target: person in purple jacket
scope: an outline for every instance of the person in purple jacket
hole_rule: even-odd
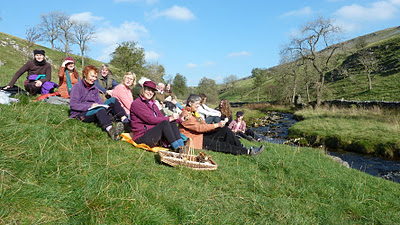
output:
[[[99,122],[104,130],[108,132],[109,136],[114,140],[119,140],[121,134],[124,130],[124,123],[130,123],[124,110],[116,98],[109,98],[104,104],[94,83],[97,78],[98,69],[92,65],[88,65],[83,71],[83,79],[75,84],[72,88],[70,94],[70,118],[76,118],[84,122]],[[110,114],[114,117],[122,121],[123,122],[117,122],[114,127]]]
[[[146,81],[143,85],[141,92],[138,98],[132,102],[130,109],[130,118],[133,135],[133,139],[137,144],[143,143],[151,147],[160,146],[162,141],[166,140],[174,150],[179,150],[185,145],[181,137],[177,124],[177,122],[179,115],[175,113],[169,117],[163,115],[155,103],[156,84],[152,81]]]

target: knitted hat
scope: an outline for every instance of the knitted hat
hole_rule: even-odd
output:
[[[236,114],[237,117],[242,116],[245,114],[241,111],[238,111]]]
[[[74,65],[75,63],[75,62],[74,58],[69,56],[70,57],[66,57],[65,60],[66,61],[73,61]]]
[[[39,54],[43,55],[44,56],[45,56],[45,52],[46,51],[37,49],[33,51],[34,55]]]
[[[156,90],[156,84],[152,81],[146,81],[143,83],[143,87],[148,87],[153,89]]]

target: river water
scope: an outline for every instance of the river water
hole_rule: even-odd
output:
[[[341,151],[327,151],[327,153],[331,155],[336,156],[347,162],[350,166],[350,167],[364,172],[371,175],[379,177],[399,183],[400,183],[400,160],[390,160],[378,157],[349,152]],[[265,135],[264,141],[268,142],[273,143],[283,144],[287,140],[288,134],[288,130],[291,126],[297,122],[294,118],[293,114],[287,113],[271,112],[269,116],[271,117],[275,116],[275,117],[279,116],[281,118],[276,120],[276,122],[265,126],[254,128],[257,133]]]

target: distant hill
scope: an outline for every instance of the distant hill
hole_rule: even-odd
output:
[[[0,32],[0,86],[4,86],[7,85],[17,70],[27,61],[33,58],[33,49],[41,49],[45,50],[46,54],[46,61],[52,65],[52,81],[58,84],[58,71],[61,65],[65,58],[65,53],[60,51],[50,49],[46,47],[36,44],[30,47],[27,41],[23,39],[10,35]],[[81,57],[74,54],[70,54],[76,61],[76,66],[79,73],[81,75],[82,68]],[[88,58],[85,58],[85,65],[89,65],[91,64],[100,67],[103,62],[102,62]],[[117,81],[122,80],[118,75],[122,74],[118,69],[110,65],[113,73],[117,75]],[[26,77],[22,77],[17,81],[16,85],[23,87],[23,82]]]
[[[331,71],[326,76],[326,88],[324,100],[333,99],[359,100],[363,101],[368,100],[400,101],[400,26],[398,26],[378,31],[345,41],[339,44],[344,44],[346,51],[346,57],[339,68],[348,68],[350,72],[348,76],[339,75],[339,71]],[[232,101],[256,101],[257,92],[253,87],[254,78],[250,76],[238,80],[235,84],[235,88],[225,89],[221,89],[220,94],[220,98],[226,98]],[[372,90],[368,90],[368,80],[357,59],[362,51],[372,52],[378,60],[380,71],[373,74],[373,86]],[[263,84],[264,88],[260,97],[260,101],[269,101],[274,100],[273,88],[276,83],[275,78],[280,75],[274,71],[279,71],[281,64],[267,69],[270,72],[268,77]],[[305,96],[304,90],[299,90],[300,96]]]

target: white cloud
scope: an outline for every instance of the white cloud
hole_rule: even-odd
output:
[[[210,62],[206,62],[205,61],[204,66],[213,66],[217,64],[214,62],[208,61]]]
[[[304,16],[311,15],[313,12],[311,8],[311,7],[306,6],[308,7],[306,7],[296,10],[288,12],[285,13],[280,16],[282,17],[299,16]]]
[[[346,20],[337,19],[334,21],[334,25],[339,27],[345,32],[350,32],[359,31],[363,28],[362,27],[360,24],[352,22],[350,22]]]
[[[110,55],[115,49],[119,44],[125,41],[131,41],[140,42],[141,38],[147,36],[148,31],[145,27],[135,22],[128,22],[126,21],[118,27],[114,27],[110,25],[102,27],[97,30],[95,42],[103,46],[104,46],[102,50],[101,56],[98,57],[98,60],[103,61],[109,61]]]
[[[192,63],[188,63],[186,66],[189,68],[196,68],[197,66],[197,64]]]
[[[395,5],[400,5],[400,0],[390,0],[391,3]]]
[[[101,44],[106,45],[115,44],[124,41],[139,41],[141,37],[147,35],[148,32],[146,28],[138,23],[131,21],[133,22],[128,22],[126,21],[118,27],[115,27],[111,26],[99,28],[97,32],[97,41]]]
[[[363,26],[367,23],[386,21],[395,18],[398,14],[400,4],[400,0],[388,0],[384,1],[377,1],[370,4],[366,6],[355,4],[344,6],[335,12],[334,14],[336,17],[336,24],[343,28],[344,31],[348,32],[357,31],[361,30]]]
[[[150,13],[146,13],[146,17],[147,16],[154,19],[161,17],[165,17],[170,19],[181,20],[187,20],[185,21],[191,20],[195,18],[194,14],[188,9],[184,7],[176,6],[176,5],[168,9],[160,11],[157,9],[154,10]]]
[[[105,18],[101,17],[94,16],[93,17],[92,12],[85,12],[81,13],[75,14],[70,15],[70,19],[74,21],[79,21],[92,23],[94,22],[103,20]]]
[[[124,2],[132,3],[135,2],[139,2],[144,1],[149,4],[157,3],[159,1],[157,0],[115,0],[113,1],[117,3]]]
[[[158,60],[161,56],[161,55],[153,51],[148,51],[150,52],[145,52],[145,57],[146,61],[153,60]]]
[[[229,57],[233,57],[244,56],[251,56],[251,53],[246,51],[241,51],[243,52],[237,52],[231,53],[227,56]]]
[[[340,8],[339,10],[335,12],[335,15],[339,17],[339,19],[357,21],[361,22],[370,21],[380,21],[387,20],[393,18],[398,12],[396,6],[400,1],[398,0],[392,0],[390,1],[378,1],[373,3],[368,7],[363,6],[356,4],[354,4]]]

